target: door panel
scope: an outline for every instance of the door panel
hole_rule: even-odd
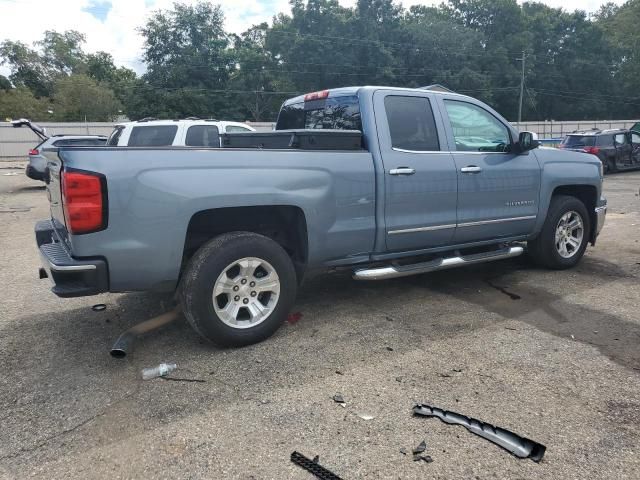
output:
[[[635,166],[640,165],[640,133],[635,132],[631,132],[632,155],[632,161]]]
[[[631,165],[632,153],[632,147],[630,141],[629,135],[626,133],[619,133],[614,136],[614,141],[616,149],[616,157],[617,166],[624,168]]]
[[[508,152],[512,145],[511,131],[502,121],[480,105],[452,99],[443,101],[445,115],[450,123],[456,149],[453,155],[458,174],[458,188],[457,227],[453,243],[466,243],[527,234],[533,231],[538,210],[541,171],[535,154],[531,152],[519,155]]]
[[[450,152],[440,151],[441,145],[446,145],[446,138],[443,132],[442,121],[437,111],[435,116],[428,94],[420,92],[398,93],[382,90],[374,94],[374,106],[380,146],[385,173],[385,212],[386,246],[389,251],[404,250],[415,250],[444,245],[452,241],[456,223],[457,174],[453,157]]]

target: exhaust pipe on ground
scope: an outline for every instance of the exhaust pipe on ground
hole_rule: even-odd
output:
[[[115,358],[123,358],[133,350],[136,339],[141,335],[160,328],[176,320],[180,311],[180,307],[140,323],[122,333],[113,345],[110,351],[111,356]]]

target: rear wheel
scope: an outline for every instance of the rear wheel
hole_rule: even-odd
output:
[[[528,242],[529,255],[539,264],[551,269],[562,269],[571,268],[579,262],[585,252],[590,234],[590,219],[586,208],[580,200],[572,196],[558,195],[552,198],[547,217],[540,234],[536,239]]]
[[[274,333],[284,321],[295,299],[297,285],[295,271],[291,259],[279,244],[267,237],[249,232],[233,232],[216,237],[199,249],[190,261],[181,281],[181,302],[185,316],[194,329],[206,339],[219,346],[243,346],[264,340]]]

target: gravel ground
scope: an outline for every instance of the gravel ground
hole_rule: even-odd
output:
[[[522,259],[377,283],[357,283],[344,274],[318,277],[304,284],[295,309],[304,315],[297,323],[284,325],[273,338],[256,346],[224,351],[204,344],[183,319],[144,338],[130,357],[117,361],[107,354],[111,344],[123,330],[168,308],[169,298],[144,294],[111,294],[75,299],[59,299],[49,292],[47,280],[37,280],[38,259],[32,232],[34,221],[48,217],[45,190],[18,170],[0,169],[0,366],[0,476],[7,478],[311,478],[288,460],[293,449],[312,457],[344,478],[466,478],[638,479],[640,470],[640,285],[640,172],[608,176],[604,185],[610,207],[607,223],[596,248],[590,248],[581,264],[571,271],[553,272],[535,268]],[[507,428],[548,446],[542,463],[518,459],[460,427],[447,425],[436,419],[412,418],[411,409],[415,402],[425,402]],[[179,364],[172,377],[202,381],[140,380],[141,369],[165,361]],[[416,447],[424,439],[434,463],[416,462],[399,451]],[[347,400],[344,408],[331,399],[338,391]],[[106,311],[92,312],[91,305],[105,303]],[[375,416],[363,421],[362,413]]]

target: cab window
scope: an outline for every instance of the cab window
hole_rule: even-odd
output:
[[[172,145],[174,139],[178,128],[176,125],[151,125],[147,126],[133,126],[128,143],[128,146],[168,146]]]
[[[239,132],[248,132],[252,131],[250,129],[245,127],[232,125],[228,125],[227,127],[226,125],[226,132],[230,133]]]
[[[220,147],[219,138],[219,131],[216,125],[196,125],[188,128],[185,142],[186,146],[211,147]]]
[[[386,114],[393,148],[417,152],[436,151],[440,150],[435,122],[429,99],[422,97],[388,95],[384,101]]]
[[[457,151],[478,152],[508,152],[511,144],[511,138],[508,128],[494,116],[479,106],[467,102],[448,100],[444,100],[453,134]]]

